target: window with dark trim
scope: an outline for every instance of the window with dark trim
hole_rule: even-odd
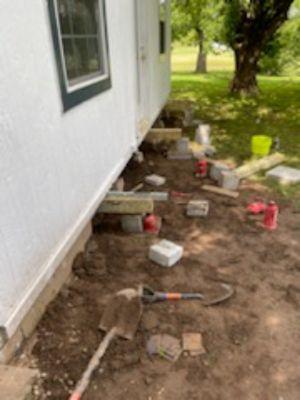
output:
[[[167,0],[158,0],[159,2],[159,42],[160,54],[165,54],[167,49],[166,39],[167,17]]]
[[[52,32],[61,88],[64,109],[66,110],[110,88],[111,84],[109,62],[105,7],[105,0],[48,0]]]

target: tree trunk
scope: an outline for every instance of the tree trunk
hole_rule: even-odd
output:
[[[196,67],[195,73],[206,73],[207,71],[207,55],[205,51],[204,50],[204,33],[200,30],[196,33],[198,33],[199,43],[199,48]]]
[[[240,48],[235,50],[235,74],[233,79],[231,83],[231,93],[250,94],[258,94],[257,73],[258,68],[257,67],[258,62],[260,53],[260,49],[251,49],[241,46]]]

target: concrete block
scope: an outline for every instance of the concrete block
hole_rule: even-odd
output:
[[[213,164],[212,165],[210,169],[210,174],[209,174],[211,179],[219,183],[220,185],[222,182],[222,172],[225,171],[230,171],[230,167],[223,163],[217,162]]]
[[[142,233],[143,231],[143,216],[141,215],[123,215],[121,219],[121,223],[123,231],[127,233]]]
[[[160,186],[165,184],[166,180],[166,178],[159,175],[153,174],[152,175],[146,176],[145,181],[148,184],[154,186]]]
[[[221,178],[219,182],[219,185],[224,189],[234,191],[238,189],[240,181],[240,179],[234,172],[230,171],[222,171],[221,174]]]
[[[9,366],[0,366],[0,387],[1,399],[6,400],[26,400],[32,393],[33,385],[35,381],[38,377],[38,371],[26,368],[15,367]]]
[[[282,166],[278,166],[267,172],[266,175],[267,177],[275,179],[281,183],[284,184],[291,184],[300,182],[300,169],[291,168],[291,167]]]
[[[208,215],[209,209],[209,202],[206,200],[191,200],[187,205],[187,210],[186,208],[187,216],[192,217],[205,217]]]
[[[189,152],[189,139],[185,137],[178,140],[177,140],[176,144],[177,152],[180,153],[185,153]]]
[[[170,267],[174,265],[179,261],[183,254],[183,247],[176,244],[167,240],[163,240],[158,243],[153,245],[150,247],[149,256],[150,260],[162,266],[166,267]]]

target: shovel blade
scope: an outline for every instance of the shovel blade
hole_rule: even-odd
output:
[[[129,340],[133,339],[137,329],[142,313],[142,305],[140,293],[134,289],[126,289],[119,292],[112,297],[108,303],[105,309],[99,325],[100,329],[106,332],[110,331],[112,328],[116,328],[116,335]]]

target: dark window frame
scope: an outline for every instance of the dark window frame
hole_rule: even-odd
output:
[[[103,30],[105,38],[100,38],[104,42],[103,49],[106,54],[106,62],[107,70],[106,72],[107,76],[103,79],[95,81],[87,76],[86,84],[84,86],[76,88],[76,86],[70,90],[65,74],[65,64],[64,55],[62,52],[60,29],[56,8],[57,4],[57,0],[48,0],[48,6],[50,18],[51,30],[54,48],[62,100],[64,112],[78,105],[103,92],[108,90],[112,87],[110,67],[109,47],[108,40],[107,24],[105,0],[99,0],[99,7],[102,7],[101,11],[103,14],[103,23],[104,25]]]
[[[162,5],[161,0],[158,0],[159,4],[159,52],[161,56],[165,55],[167,52],[167,4],[167,0],[164,0],[164,2]],[[162,20],[161,10],[162,12],[162,6],[164,9],[164,17]]]

